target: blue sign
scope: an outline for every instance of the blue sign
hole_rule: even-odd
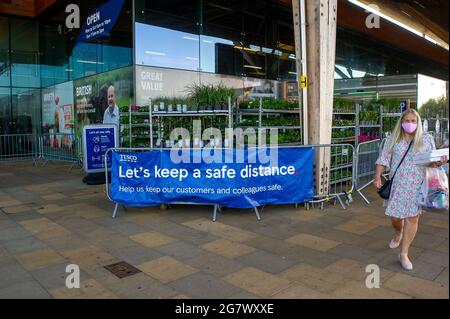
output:
[[[104,172],[105,168],[104,163],[105,155],[107,150],[118,146],[118,136],[117,127],[114,125],[102,125],[88,125],[83,128],[84,163],[84,168],[87,173],[100,172]],[[111,167],[111,156],[108,154],[108,167]]]
[[[79,42],[86,42],[94,40],[100,37],[109,35],[110,32],[114,26],[122,10],[125,0],[111,0],[98,8],[88,16],[80,32],[78,39]]]
[[[175,164],[173,160],[173,151],[167,150],[161,150],[138,153],[134,152],[114,152],[112,158],[111,181],[110,196],[113,201],[128,206],[154,206],[162,204],[179,203],[215,204],[235,208],[247,208],[256,207],[267,204],[281,204],[298,203],[312,199],[314,195],[313,178],[313,169],[314,149],[309,148],[278,148],[277,164],[261,164],[261,151],[255,150],[217,150],[221,159],[220,163],[205,161],[205,152],[209,154],[210,150],[188,150],[188,160]],[[243,161],[237,161],[236,158],[243,158]]]
[[[400,102],[402,103],[400,104],[401,108],[401,113],[405,112],[407,110],[408,106],[408,101],[405,100]]]

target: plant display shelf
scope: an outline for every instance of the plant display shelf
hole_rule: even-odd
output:
[[[392,131],[393,130],[398,119],[399,118],[401,117],[402,113],[381,113],[380,119],[381,123],[381,127],[382,135],[384,135],[388,132]]]
[[[381,124],[360,124],[359,127],[364,128],[377,128],[381,127]]]
[[[356,136],[348,136],[350,137],[338,138],[332,138],[331,141],[332,139],[332,144],[338,144],[348,142],[354,142],[356,138]]]
[[[341,183],[349,181],[351,181],[353,177],[350,176],[348,177],[337,180],[330,180],[330,185],[338,184]]]
[[[343,129],[356,128],[356,125],[352,125],[348,126],[332,126],[332,129]]]
[[[161,137],[161,124],[162,118],[167,118],[174,117],[178,118],[183,117],[199,118],[206,117],[212,117],[219,116],[228,118],[228,127],[232,128],[232,122],[231,99],[228,100],[228,110],[207,110],[189,111],[181,112],[177,110],[169,111],[154,111],[152,107],[143,108],[143,111],[132,111],[131,105],[128,112],[120,112],[120,118],[125,120],[121,120],[121,132],[127,131],[127,134],[122,136],[122,139],[127,138],[129,145],[131,146],[137,141],[143,142],[144,140],[148,140],[147,144],[151,149],[154,144],[154,140]],[[148,132],[144,134],[133,132],[133,129],[143,129],[147,128]],[[133,123],[133,119],[137,118],[140,119],[138,123]],[[152,105],[151,98],[148,105]]]
[[[403,113],[382,113],[382,117],[400,117],[402,114]]]
[[[302,126],[238,126],[241,128],[246,128],[263,129],[267,130],[272,129],[286,130],[293,129],[297,130],[302,128],[300,127]]]
[[[330,170],[333,171],[340,169],[344,169],[353,167],[353,163],[348,163],[350,164],[341,164],[334,166],[331,167]]]
[[[150,119],[152,119],[149,124],[150,128],[150,148],[154,148],[154,141],[155,139],[159,140],[162,148],[162,144],[161,137],[163,132],[161,123],[161,119],[165,118],[176,117],[176,118],[183,117],[195,118],[210,117],[220,116],[228,118],[227,128],[233,128],[233,115],[232,111],[231,96],[228,99],[228,110],[208,110],[188,111],[184,112],[174,111],[153,111],[150,107],[149,112]],[[157,131],[157,136],[155,136],[153,126],[154,126],[153,119],[156,119]],[[194,132],[190,132],[191,135]]]
[[[121,111],[119,114],[120,127],[121,133],[126,132],[126,134],[122,134],[121,138],[122,140],[121,142],[123,146],[127,144],[130,146],[132,145],[132,141],[144,141],[149,139],[150,133],[142,134],[134,132],[133,133],[133,129],[146,129],[150,130],[151,128],[150,124],[151,118],[149,115],[149,108],[141,108],[141,111],[132,110],[131,104],[128,108],[128,112]],[[139,123],[132,123],[135,118],[139,119]]]
[[[368,141],[372,139],[379,138],[382,136],[382,114],[381,112],[383,108],[380,104],[374,104],[367,106],[367,109],[364,109],[363,105],[358,105],[357,112],[358,110],[356,135],[357,137],[357,144],[360,144],[360,137],[362,142]]]
[[[264,130],[277,129],[281,131],[279,137],[279,144],[284,145],[297,145],[301,144],[301,138],[302,132],[300,108],[293,108],[293,103],[284,101],[271,99],[263,101],[263,97],[259,97],[259,99],[251,101],[248,105],[254,107],[248,108],[242,107],[242,105],[236,109],[236,122],[238,127],[245,129],[245,128],[264,129]],[[250,123],[246,123],[242,117],[247,116],[253,117],[258,116],[257,120],[251,120]],[[279,121],[273,121],[273,119],[278,119]],[[284,106],[285,108],[280,108]]]
[[[123,124],[119,124],[123,127],[129,127],[131,126],[133,128],[142,128],[149,127],[149,123],[141,123],[137,124],[121,123]]]
[[[156,112],[152,112],[151,116],[154,118],[161,117],[178,117],[182,116],[187,117],[191,117],[212,116],[214,115],[219,116],[228,116],[230,113],[230,111],[224,110],[215,110],[217,111],[211,110],[207,110],[203,111],[195,111],[179,112],[175,111],[171,112],[162,112],[160,111]]]
[[[332,132],[351,132],[352,134],[348,136],[338,137],[332,137],[331,142],[332,144],[349,143],[357,143],[357,137],[358,111],[358,105],[352,106],[347,105],[346,107],[347,109],[340,109],[337,105],[333,109],[333,114]],[[342,125],[335,125],[341,121]],[[353,109],[354,107],[355,111],[349,110],[348,109]]]
[[[291,110],[271,109],[244,109],[240,108],[237,110],[239,114],[240,113],[248,115],[258,115],[261,113],[265,114],[263,113],[288,114],[299,114],[300,111],[298,110]]]

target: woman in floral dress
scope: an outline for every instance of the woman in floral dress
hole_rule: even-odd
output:
[[[409,109],[402,114],[397,124],[391,137],[386,140],[382,151],[376,163],[376,172],[374,180],[374,185],[379,189],[382,185],[381,176],[386,167],[390,169],[390,178],[393,175],[411,142],[411,147],[403,162],[399,168],[393,181],[390,197],[385,203],[386,209],[385,215],[390,216],[395,231],[395,235],[388,246],[393,249],[399,247],[402,243],[401,252],[399,257],[402,267],[406,270],[412,270],[413,266],[408,257],[408,250],[417,232],[419,217],[421,213],[421,209],[418,204],[418,195],[425,176],[425,168],[414,164],[414,158],[418,154],[432,151],[435,147],[434,141],[432,136],[423,132],[420,116],[414,109]],[[439,167],[447,160],[443,157],[440,162],[432,163],[429,167]]]

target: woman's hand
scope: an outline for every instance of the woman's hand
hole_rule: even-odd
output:
[[[448,162],[448,158],[446,156],[442,156],[440,160],[441,161],[430,163],[428,166],[428,167],[433,168],[438,168],[447,163]]]
[[[374,186],[378,189],[380,189],[382,186],[381,176],[380,175],[376,175],[374,178],[374,183],[373,181]]]

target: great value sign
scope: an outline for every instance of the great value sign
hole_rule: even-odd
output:
[[[193,161],[177,163],[172,162],[171,150],[161,150],[138,153],[114,152],[112,156],[111,183],[110,197],[113,201],[128,206],[151,206],[181,202],[213,205],[217,204],[228,207],[239,208],[247,208],[256,207],[267,204],[280,204],[299,203],[313,198],[314,194],[313,185],[313,165],[314,153],[313,148],[280,148],[276,165],[263,164],[259,161],[258,150],[254,149],[246,150],[220,150],[224,162],[219,163],[202,161],[202,153],[206,150],[190,150],[190,157]],[[245,158],[242,162],[236,163],[235,158]]]

